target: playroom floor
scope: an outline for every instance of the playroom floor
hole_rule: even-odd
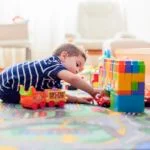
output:
[[[145,114],[134,115],[119,113],[98,106],[77,104],[67,104],[64,109],[52,108],[47,108],[39,110],[33,111],[34,110],[23,109],[20,105],[16,105],[4,104],[0,103],[0,150],[32,150],[30,149],[39,150],[47,150],[51,149],[60,150],[88,150],[117,149],[137,149],[146,150],[150,149],[150,109],[145,109]],[[72,92],[72,94],[84,95],[84,93],[80,91],[81,92]]]

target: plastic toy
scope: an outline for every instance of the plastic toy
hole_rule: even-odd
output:
[[[144,103],[145,101],[145,107],[150,107],[150,90],[147,89],[145,93],[145,98]]]
[[[107,96],[102,96],[102,97],[96,100],[96,101],[99,106],[106,107],[110,107],[110,98]]]
[[[97,105],[103,107],[108,107],[106,108],[110,107],[110,96],[109,98],[110,94],[109,91],[107,91],[105,90],[102,95],[98,94],[96,95],[95,99],[89,99],[89,102],[90,100],[93,105],[95,100],[97,104]]]
[[[98,80],[99,82],[99,73],[93,73],[92,75],[92,79],[91,83],[92,81],[92,85],[94,88],[98,88],[99,84]]]
[[[47,106],[52,107],[57,106],[62,108],[63,106],[64,108],[65,103],[67,99],[67,98],[64,91],[63,91],[59,89],[47,89],[44,91],[36,91],[34,87],[30,87],[28,91],[25,90],[23,86],[20,86],[20,92],[21,98],[20,103],[23,107],[28,108],[34,109],[35,110],[39,108],[44,108],[47,104]]]
[[[65,96],[65,91],[63,91],[59,89],[53,89],[51,90],[47,89],[43,92],[45,93],[46,102],[50,108],[51,107],[57,106],[62,108],[62,106],[63,108],[67,99],[66,94]]]
[[[108,49],[104,49],[103,56],[104,54],[105,58],[111,58],[112,54],[111,56],[111,51],[108,47]]]
[[[106,90],[103,90],[103,92],[100,97],[99,94],[95,96],[97,97],[95,99],[98,105],[104,107],[108,107],[106,108],[110,107],[110,92]]]
[[[116,111],[123,112],[140,113],[144,112],[144,100],[145,80],[145,65],[143,61],[123,60],[118,60],[112,59],[106,58],[108,59],[104,59],[104,64],[103,68],[100,68],[101,72],[100,73],[99,81],[102,88],[110,91],[110,97],[111,109]]]
[[[31,88],[27,91],[26,92],[23,86],[20,86],[20,94],[21,96],[20,103],[23,107],[28,108],[35,109],[33,110],[40,108],[44,108],[46,104],[45,97],[45,96],[44,92],[38,91],[36,91],[34,87],[29,87]]]

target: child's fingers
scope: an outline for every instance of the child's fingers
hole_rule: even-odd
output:
[[[90,97],[85,99],[89,102],[93,101],[93,99],[94,98]]]
[[[93,104],[94,100],[93,98],[86,98],[85,101],[87,104]]]
[[[81,97],[83,98],[79,98],[78,101],[78,103],[88,104],[92,104],[90,103],[94,100],[91,98]]]

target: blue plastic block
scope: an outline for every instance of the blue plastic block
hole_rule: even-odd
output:
[[[140,82],[139,81],[138,86],[139,91],[144,91],[145,89],[145,83],[144,82]]]
[[[131,94],[134,95],[144,95],[144,91],[137,90],[139,91],[132,91]]]
[[[126,61],[125,64],[125,72],[128,73],[132,73],[132,66],[131,61]]]
[[[134,91],[136,90],[132,90],[131,94],[134,95],[144,95],[145,91],[145,83],[143,82],[139,82],[138,85],[138,90]]]
[[[144,111],[144,95],[134,95],[130,96],[122,95],[115,95],[114,102],[114,107],[115,111],[124,112],[139,113],[145,112]]]
[[[132,65],[126,65],[125,68],[125,72],[128,73],[132,73]]]
[[[138,61],[132,61],[132,73],[139,73],[140,69],[139,70],[139,65]]]
[[[106,58],[110,58],[111,56],[111,50],[109,49],[105,49],[104,51],[104,55]]]

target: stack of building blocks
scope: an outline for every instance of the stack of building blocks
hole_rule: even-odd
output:
[[[101,67],[99,81],[100,79],[100,85],[105,89],[110,91],[111,93],[110,100],[111,98],[111,109],[116,111],[123,112],[140,113],[144,112],[144,100],[145,80],[145,65],[143,61],[127,60],[118,60],[112,59],[106,58],[108,59],[104,59],[104,63],[103,70]]]

